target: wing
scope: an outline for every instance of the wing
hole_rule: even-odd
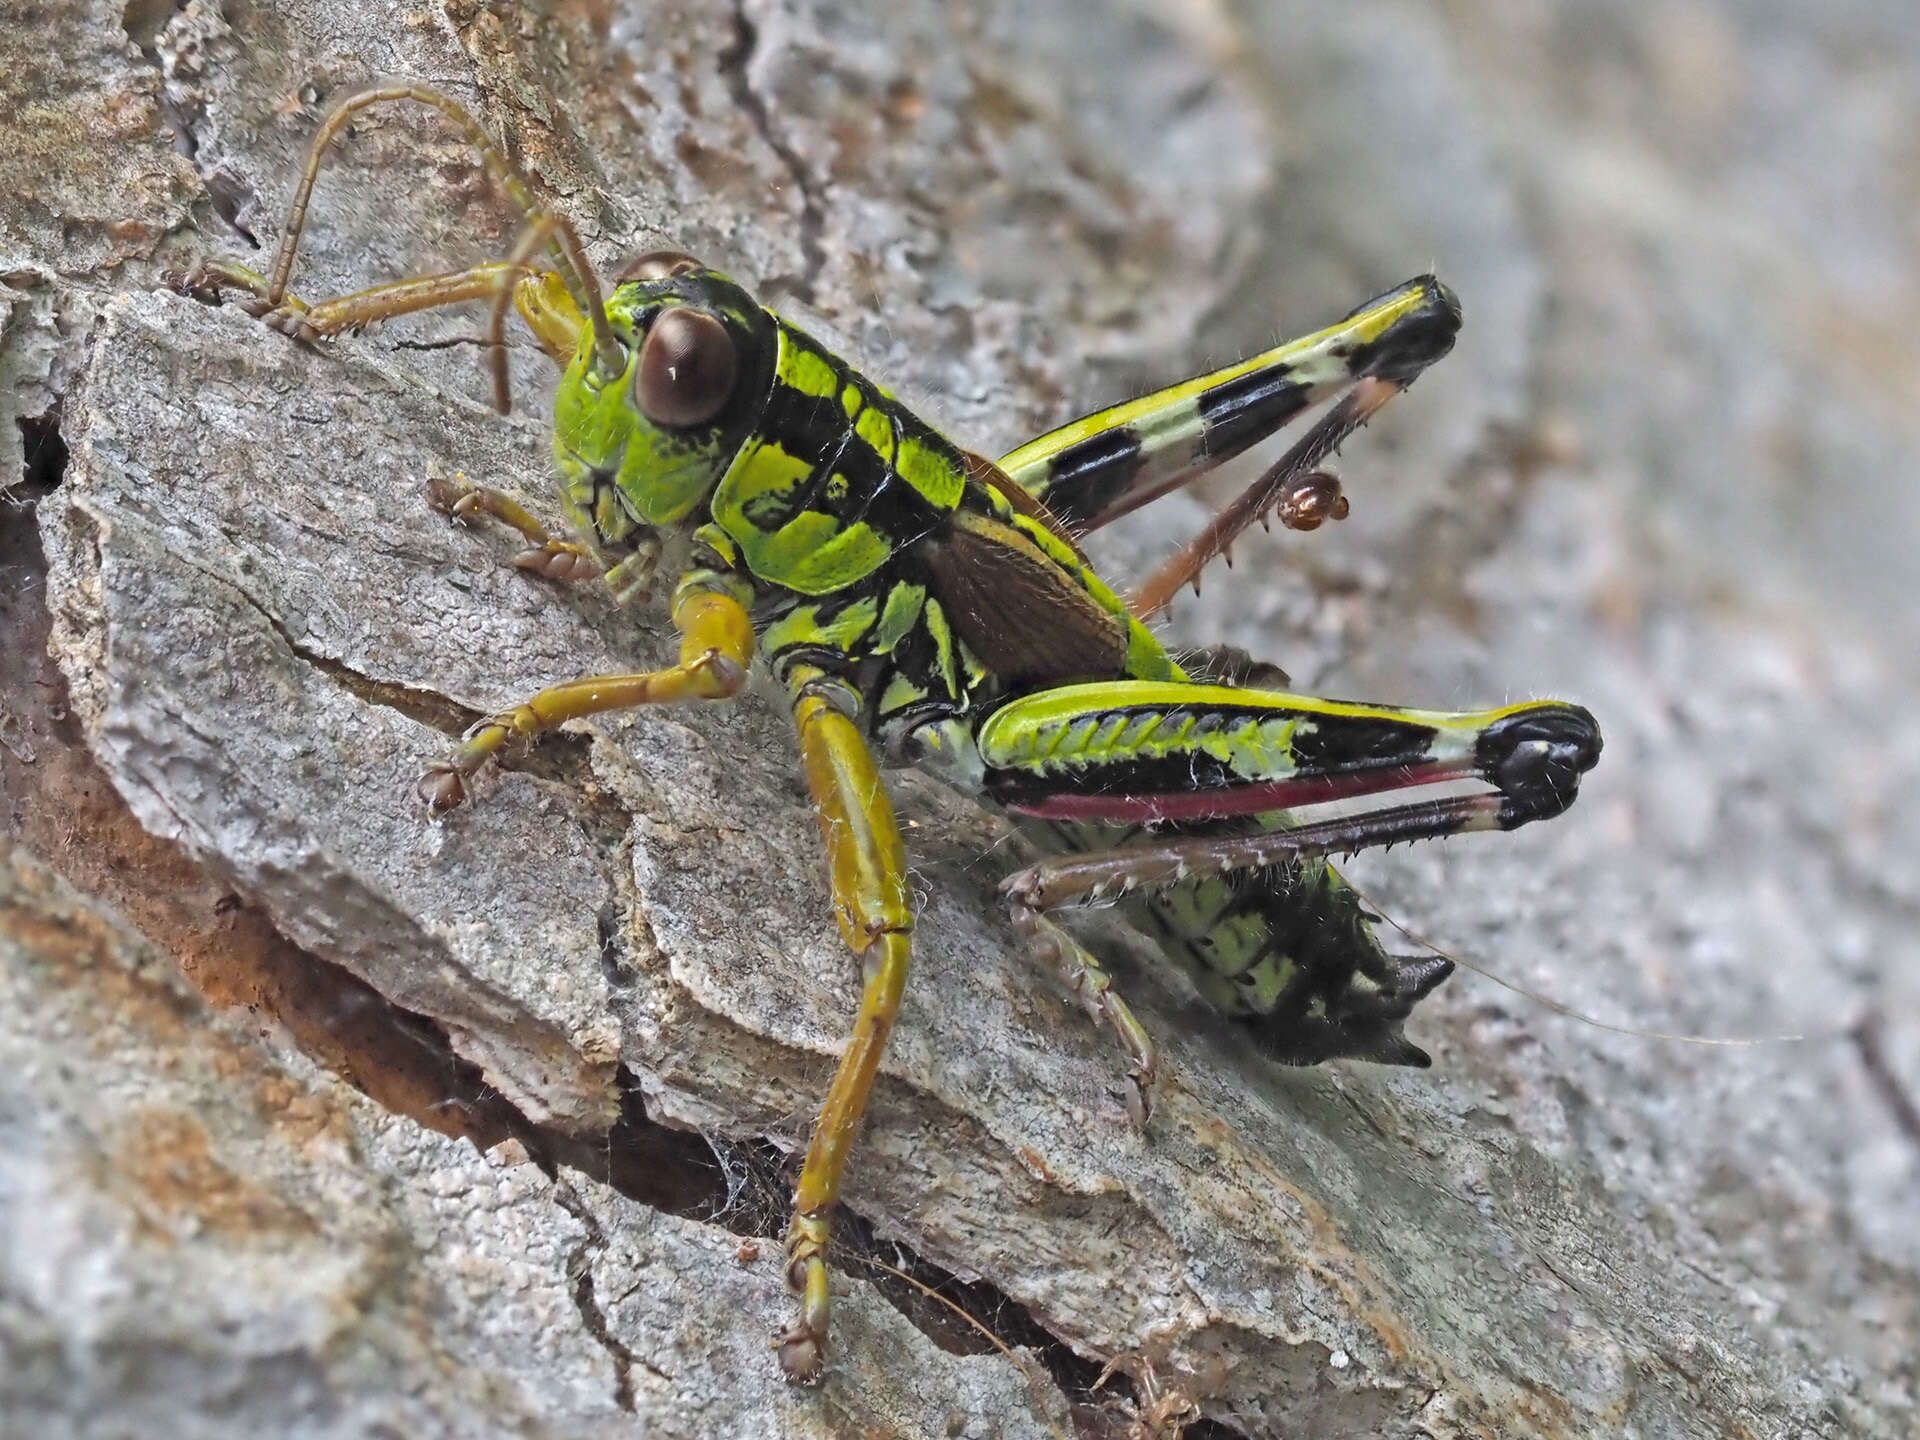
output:
[[[1079,574],[1048,553],[1038,537],[1000,519],[960,510],[944,533],[921,542],[915,550],[955,632],[987,668],[1015,688],[1055,685],[1068,681],[1119,677],[1125,673],[1131,630],[1125,613],[1101,603]]]

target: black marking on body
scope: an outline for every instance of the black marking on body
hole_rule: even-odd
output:
[[[1128,796],[1218,791],[1249,783],[1234,773],[1227,762],[1198,749],[1153,757],[1130,755],[1103,759],[1074,755],[1045,763],[1048,773],[1035,775],[1022,766],[995,770],[988,774],[988,788],[994,799],[1007,806],[1056,796],[1070,776],[1074,793],[1091,796]],[[1169,731],[1180,728],[1190,712],[1155,707],[1123,708],[1088,715],[1088,733],[1118,718],[1128,723],[1137,716],[1150,713],[1162,716],[1162,726]],[[1198,714],[1197,734],[1228,723],[1221,711]]]
[[[1204,443],[1207,459],[1214,463],[1239,453],[1271,433],[1308,407],[1312,398],[1309,387],[1292,378],[1292,367],[1282,364],[1254,370],[1204,390],[1198,398],[1198,409],[1206,424]]]
[[[1433,727],[1408,720],[1344,716],[1319,721],[1307,714],[1307,721],[1294,732],[1291,744],[1300,773],[1335,775],[1392,763],[1416,764],[1429,757],[1437,733]]]
[[[1420,1067],[1429,1063],[1426,1054],[1406,1039],[1401,1027],[1416,1002],[1452,971],[1445,960],[1404,962],[1388,954],[1373,933],[1365,901],[1325,861],[1220,876],[1233,896],[1213,926],[1254,913],[1267,933],[1235,988],[1236,1004],[1227,1012],[1272,1059],[1301,1066],[1343,1056]],[[1259,982],[1259,965],[1282,958],[1297,967],[1288,984],[1266,1009],[1255,1008],[1251,993]],[[1161,927],[1201,966],[1209,966],[1207,948],[1158,915]]]
[[[785,492],[756,497],[746,508],[750,521],[772,532],[807,510],[828,514],[843,526],[863,522],[902,546],[940,527],[945,515],[898,475],[891,457],[884,457],[855,430],[858,417],[871,410],[887,417],[897,456],[901,442],[910,436],[940,453],[964,476],[965,468],[959,451],[898,401],[884,394],[837,355],[782,321],[789,343],[807,349],[827,365],[836,379],[834,395],[811,395],[777,379],[770,388],[758,433],[812,468],[808,478]],[[862,403],[849,415],[840,394],[851,386]]]
[[[1048,509],[1060,520],[1073,525],[1087,524],[1128,492],[1144,464],[1144,449],[1139,435],[1131,426],[1116,426],[1061,449],[1048,461],[1048,481],[1043,498]]]
[[[616,483],[614,472],[597,468],[590,471],[591,495],[586,507],[599,547],[605,555],[619,557],[631,553],[635,545],[635,535],[646,528],[644,520],[637,514],[632,503]],[[603,522],[604,518],[614,518],[615,529],[612,533]],[[609,497],[613,503],[608,508]]]

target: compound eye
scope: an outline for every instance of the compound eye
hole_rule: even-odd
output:
[[[660,250],[641,255],[628,263],[617,275],[616,284],[631,281],[654,281],[674,277],[704,268],[698,260],[681,252],[669,250]]]
[[[735,343],[720,320],[705,312],[685,306],[665,310],[654,322],[642,346],[634,386],[635,398],[645,416],[655,423],[671,427],[690,427],[711,420],[722,410],[730,396],[736,376],[737,358]]]

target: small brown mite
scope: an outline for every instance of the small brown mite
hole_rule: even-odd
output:
[[[1351,509],[1336,476],[1323,471],[1316,471],[1301,477],[1277,502],[1275,512],[1285,527],[1298,531],[1311,531],[1317,529],[1327,520],[1343,520]]]

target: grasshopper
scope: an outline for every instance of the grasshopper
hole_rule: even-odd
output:
[[[1001,883],[1016,929],[1125,1054],[1132,1119],[1148,1123],[1156,1049],[1099,960],[1054,917],[1062,907],[1122,899],[1208,999],[1279,1062],[1305,1065],[1341,1056],[1423,1067],[1429,1058],[1403,1035],[1405,1017],[1453,968],[1443,956],[1392,956],[1374,932],[1376,918],[1328,857],[1390,842],[1515,827],[1565,811],[1602,747],[1594,717],[1576,705],[1544,700],[1476,712],[1425,711],[1289,694],[1283,674],[1224,647],[1178,663],[1144,624],[1257,518],[1308,528],[1345,512],[1346,499],[1319,467],[1342,441],[1453,346],[1459,303],[1433,276],[1409,280],[1317,333],[1063,426],[992,462],[967,451],[722,273],[675,251],[638,258],[604,291],[569,220],[541,202],[472,115],[443,93],[410,85],[363,92],[340,103],[315,134],[270,274],[203,260],[179,282],[204,300],[239,291],[249,311],[304,342],[459,300],[489,300],[496,404],[509,408],[503,324],[510,303],[563,372],[553,409],[553,455],[571,538],[555,538],[505,494],[457,481],[429,486],[434,502],[462,517],[487,512],[527,537],[517,563],[554,579],[601,577],[626,601],[668,578],[680,659],[669,668],[566,680],[476,724],[419,785],[434,817],[462,804],[476,775],[506,743],[612,708],[736,697],[759,661],[790,707],[827,858],[836,921],[864,976],[859,1012],[808,1144],[786,1240],[787,1280],[799,1297],[796,1323],[774,1343],[790,1380],[816,1382],[828,1353],[829,1229],[846,1162],[904,991],[914,927],[905,853],[880,770],[918,765],[1044,832],[1052,853]],[[428,104],[460,127],[527,221],[508,260],[367,289],[309,307],[287,291],[301,229],[326,147],[354,113],[397,99]],[[1327,399],[1336,402],[1288,453],[1129,598],[1096,575],[1075,538],[1182,485]]]

